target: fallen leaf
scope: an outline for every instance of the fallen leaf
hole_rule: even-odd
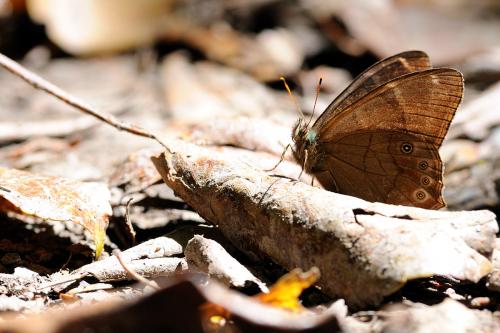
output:
[[[18,213],[37,217],[45,220],[62,221],[70,221],[81,225],[92,234],[95,243],[96,259],[100,256],[103,249],[105,234],[108,223],[108,218],[112,211],[109,203],[110,195],[108,188],[103,183],[89,182],[83,182],[56,177],[38,175],[14,169],[0,168],[0,211]]]
[[[262,293],[256,296],[255,298],[267,304],[292,311],[297,312],[304,310],[299,300],[299,297],[303,290],[313,285],[319,277],[320,273],[318,268],[314,267],[305,273],[300,269],[294,269],[279,279],[270,289],[268,293]]]

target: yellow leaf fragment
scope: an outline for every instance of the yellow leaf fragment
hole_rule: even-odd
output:
[[[299,296],[303,291],[311,286],[316,282],[320,275],[319,269],[313,266],[309,271],[305,272],[298,268],[291,271],[279,279],[270,289],[268,293],[262,293],[254,297],[264,303],[280,308],[286,309],[295,312],[303,311],[303,308],[299,301]]]
[[[94,239],[97,259],[100,255],[103,249],[105,233],[108,223],[108,219],[112,212],[110,204],[110,192],[105,184],[93,182],[84,182],[56,177],[36,175],[28,172],[0,167],[0,212],[13,212],[37,217],[45,220],[62,221],[69,221],[81,225],[91,233]]]

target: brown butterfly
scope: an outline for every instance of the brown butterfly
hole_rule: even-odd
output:
[[[422,51],[407,51],[380,61],[358,76],[326,109],[311,127],[301,118],[294,127],[292,135],[295,145],[294,156],[307,172],[312,173],[325,189],[373,201],[435,209],[445,206],[442,194],[443,167],[438,150],[463,96],[463,75],[456,70],[445,68],[432,68],[428,56]]]

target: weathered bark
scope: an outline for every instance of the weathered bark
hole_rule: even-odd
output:
[[[321,272],[320,287],[329,295],[345,298],[348,304],[358,306],[379,303],[383,297],[397,291],[408,279],[436,275],[449,275],[462,280],[477,281],[491,271],[491,262],[481,254],[490,255],[494,246],[495,233],[499,230],[493,213],[486,211],[462,212],[444,212],[366,202],[359,199],[326,191],[287,179],[271,177],[246,163],[232,160],[229,156],[180,141],[169,140],[170,151],[152,159],[166,183],[204,218],[220,228],[221,232],[238,247],[244,251],[267,256],[288,269],[318,267]]]

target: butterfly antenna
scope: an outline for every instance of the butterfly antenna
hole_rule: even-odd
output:
[[[318,84],[316,88],[316,94],[313,109],[311,116],[307,124],[307,126],[308,128],[314,116],[314,114],[318,98],[319,95],[322,82],[322,78],[320,77]]]
[[[297,101],[292,93],[292,92],[286,81],[287,80],[283,77],[280,77],[280,80],[283,81],[285,88],[287,91],[295,106],[302,119],[305,119],[305,117]]]

